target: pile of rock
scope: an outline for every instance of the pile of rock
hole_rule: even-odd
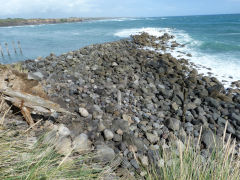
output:
[[[223,135],[225,125],[228,121],[227,132],[227,137],[231,134],[239,143],[240,137],[240,92],[237,88],[233,94],[226,90],[216,78],[199,75],[195,69],[190,68],[187,59],[177,59],[168,54],[164,54],[142,49],[146,46],[156,47],[164,49],[164,45],[173,37],[165,33],[162,37],[154,37],[145,33],[134,36],[130,39],[109,43],[93,45],[58,56],[52,54],[44,59],[36,61],[29,60],[22,63],[22,67],[41,79],[46,91],[51,99],[70,111],[78,114],[74,116],[55,116],[55,122],[62,124],[50,132],[49,136],[57,137],[56,146],[60,153],[65,154],[72,150],[80,152],[87,149],[96,150],[104,161],[108,161],[117,154],[121,154],[122,160],[121,167],[139,170],[139,162],[146,166],[150,163],[158,163],[158,149],[167,148],[170,142],[174,142],[182,147],[187,135],[192,135],[196,142],[199,137],[201,126],[203,130],[200,147],[202,151],[202,155],[206,156],[206,149],[211,148],[213,141],[213,135],[217,138]],[[176,42],[172,48],[180,45]]]

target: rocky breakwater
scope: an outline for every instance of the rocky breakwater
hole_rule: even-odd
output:
[[[174,37],[167,34],[157,38],[144,33],[124,40],[109,43],[93,45],[58,56],[52,54],[48,57],[22,62],[22,67],[28,70],[32,78],[40,80],[44,84],[45,90],[51,99],[76,115],[66,115],[54,114],[53,119],[47,122],[53,124],[60,124],[51,131],[48,141],[58,133],[58,139],[56,149],[65,154],[74,149],[81,151],[89,149],[96,151],[100,161],[108,161],[117,156],[119,160],[119,167],[140,170],[140,163],[145,166],[151,163],[159,164],[158,154],[160,148],[168,148],[172,142],[182,146],[188,135],[192,135],[194,143],[198,141],[201,132],[200,148],[202,157],[208,156],[207,150],[212,148],[213,144],[223,135],[225,126],[228,121],[226,137],[232,136],[239,144],[240,136],[240,91],[236,90],[232,93],[224,88],[222,84],[215,78],[201,75],[194,69],[190,65],[186,59],[177,59],[168,54],[143,49],[145,46],[165,49],[166,44]],[[176,42],[171,48],[179,46]]]
[[[47,19],[29,19],[15,18],[13,19],[9,18],[7,19],[0,19],[0,27],[9,26],[14,26],[27,25],[31,25],[48,24],[64,23],[81,22],[86,20],[90,20],[95,18],[69,18]]]

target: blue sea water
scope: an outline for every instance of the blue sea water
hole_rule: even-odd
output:
[[[70,23],[46,25],[37,25],[10,27],[0,27],[0,42],[4,49],[4,58],[0,55],[0,63],[11,63],[27,59],[33,59],[39,56],[46,56],[53,52],[58,55],[62,53],[77,49],[92,44],[113,41],[128,37],[132,34],[136,34],[140,32],[145,31],[156,36],[160,35],[159,31],[169,33],[175,36],[175,40],[187,45],[183,48],[170,53],[179,57],[178,51],[184,51],[192,54],[191,61],[199,65],[211,68],[211,72],[221,80],[231,81],[240,80],[240,14],[232,15],[221,15],[199,16],[164,17],[142,18],[121,18],[93,21],[74,23]],[[15,55],[12,45],[12,41],[20,41],[23,52],[23,56],[19,53]],[[8,57],[4,44],[6,41],[9,45],[11,57]],[[199,73],[207,73],[208,70],[199,67]]]

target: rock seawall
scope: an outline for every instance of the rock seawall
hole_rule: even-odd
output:
[[[78,50],[57,56],[53,54],[43,59],[25,61],[21,63],[22,67],[35,74],[35,78],[41,81],[44,86],[46,92],[51,99],[70,111],[78,114],[76,116],[56,114],[49,123],[62,124],[64,131],[68,135],[63,137],[70,149],[78,147],[77,151],[89,149],[96,150],[101,156],[101,161],[108,161],[119,153],[122,159],[120,166],[124,168],[139,170],[139,161],[146,165],[150,163],[158,163],[157,153],[160,148],[167,148],[173,142],[183,143],[190,134],[197,142],[202,128],[202,136],[200,146],[203,158],[207,156],[206,150],[212,148],[214,136],[216,141],[223,135],[225,126],[228,121],[226,137],[232,136],[240,143],[240,93],[239,89],[226,90],[216,78],[201,75],[190,65],[186,59],[176,59],[169,54],[159,53],[144,49],[145,46],[156,46],[155,42],[159,41],[163,49],[165,45],[172,37],[165,33],[162,37],[155,37],[144,33],[124,40],[108,43],[92,45]],[[65,153],[60,142],[56,147]],[[136,162],[136,157],[141,160]],[[180,46],[176,42],[175,46]]]

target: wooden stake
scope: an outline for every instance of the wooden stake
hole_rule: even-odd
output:
[[[4,56],[3,51],[1,44],[0,45],[0,49],[2,57]]]
[[[12,43],[14,50],[15,54],[17,54],[16,47],[15,46],[15,42],[13,40]]]
[[[18,48],[20,49],[20,53],[23,54],[22,51],[20,43],[20,41],[18,41]]]
[[[8,47],[8,43],[5,43],[6,51],[7,49],[8,56],[10,56],[10,53]]]

